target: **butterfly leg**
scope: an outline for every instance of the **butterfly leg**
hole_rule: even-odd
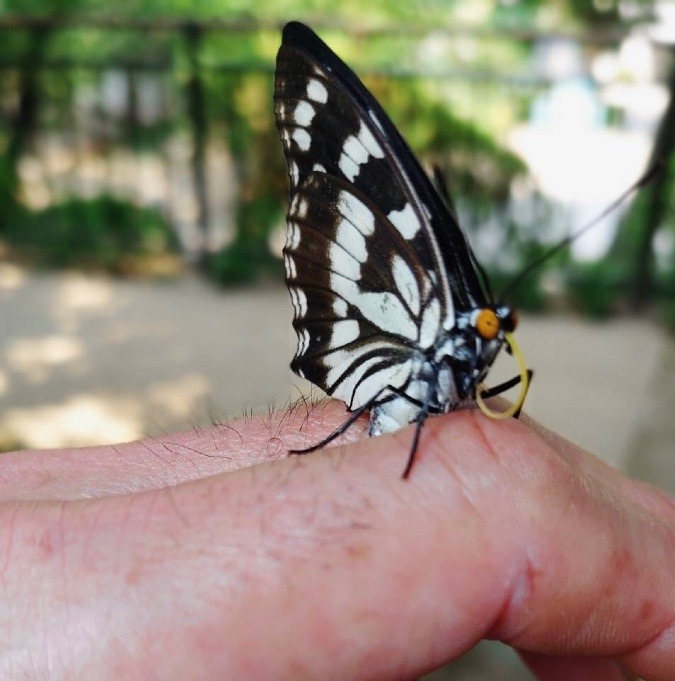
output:
[[[422,428],[429,414],[421,411],[416,421],[416,426],[406,466],[402,475],[402,479],[407,479],[411,471],[416,455],[421,434]]]
[[[494,387],[481,391],[480,396],[485,399],[496,396],[517,385],[521,381],[520,374]],[[530,369],[527,370],[528,382],[528,388],[533,376],[533,371]],[[520,409],[514,414],[514,418],[518,418],[521,410]]]
[[[358,419],[362,414],[371,409],[378,400],[383,392],[390,388],[386,387],[378,392],[373,398],[350,414],[349,418],[325,438],[316,444],[306,448],[300,449],[293,449],[289,450],[289,454],[298,455],[307,454],[319,450],[347,431]],[[379,401],[380,405],[394,398],[395,395]]]
[[[423,410],[425,403],[422,401],[412,397],[406,393],[403,389],[390,386],[389,385],[388,390],[395,396],[404,398],[407,402]]]
[[[415,459],[423,426],[431,411],[432,386],[431,385],[423,402],[411,397],[401,390],[392,386],[387,386],[378,392],[373,398],[350,414],[349,418],[325,438],[319,442],[307,448],[289,450],[289,454],[302,455],[316,451],[324,447],[349,429],[363,413],[371,409],[376,405],[380,406],[388,403],[393,400],[402,398],[419,409],[414,419],[416,426],[406,466],[402,476],[403,480],[408,478]],[[381,398],[382,393],[389,393],[385,398]]]
[[[416,426],[407,463],[402,476],[403,480],[408,478],[414,462],[420,440],[422,428],[430,413],[431,391],[431,385],[424,404],[405,395],[413,404],[421,408],[415,419]],[[521,376],[518,375],[496,386],[481,392],[481,396],[485,399],[498,395],[515,386],[521,381]],[[533,371],[529,369],[527,370],[528,386],[533,376]],[[520,409],[514,414],[514,418],[518,418],[520,414]]]
[[[420,404],[416,399],[410,401],[420,405],[420,410],[415,419],[416,426],[406,466],[402,475],[402,479],[405,480],[409,477],[417,452],[423,426],[430,414],[430,408],[432,397],[433,385],[430,381],[424,402]]]

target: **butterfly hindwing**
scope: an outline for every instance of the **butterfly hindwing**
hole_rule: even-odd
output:
[[[374,397],[379,388],[390,385],[400,389],[408,379],[411,369],[410,361],[416,350],[429,348],[435,340],[441,320],[441,306],[436,287],[411,250],[408,242],[372,201],[343,179],[314,171],[302,184],[293,196],[288,215],[288,236],[284,254],[288,284],[295,313],[294,326],[298,335],[298,350],[291,368],[356,409]]]

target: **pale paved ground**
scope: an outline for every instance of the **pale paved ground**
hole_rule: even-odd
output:
[[[79,275],[28,275],[13,266],[0,263],[0,445],[11,443],[40,447],[118,441],[227,418],[248,409],[261,409],[285,403],[301,383],[287,368],[294,346],[286,290],[277,286],[222,293],[192,278],[170,283],[127,282]],[[537,374],[525,408],[534,418],[629,472],[675,490],[675,344],[649,323],[625,320],[595,325],[566,317],[527,317],[522,321],[518,336],[526,358]],[[498,678],[528,679],[504,649],[488,645],[453,666],[452,679]],[[514,369],[507,359],[502,375],[513,375]]]
[[[222,293],[195,279],[166,283],[120,281],[74,274],[28,276],[13,266],[0,265],[0,434],[37,447],[98,443],[130,439],[168,429],[187,427],[283,403],[306,385],[287,369],[294,347],[289,300],[284,288],[275,286]],[[648,324],[631,321],[591,324],[567,317],[528,317],[517,333],[526,358],[537,373],[525,408],[536,419],[617,465],[626,465],[630,445],[653,413],[645,413],[655,377],[666,383],[662,356],[667,345],[664,335]],[[510,358],[504,355],[492,382],[516,372]]]

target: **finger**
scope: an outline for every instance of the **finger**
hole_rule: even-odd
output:
[[[227,423],[120,444],[94,447],[14,452],[4,454],[0,459],[0,502],[15,500],[71,500],[83,498],[97,498],[163,488],[225,472],[229,472],[287,456],[289,450],[319,441],[344,421],[346,413],[343,403],[325,402],[315,405],[299,402],[278,413],[245,417]],[[356,425],[337,442],[349,442],[363,435],[363,428]]]
[[[591,455],[579,447],[526,416],[521,420],[534,430],[557,452],[572,466],[581,474],[595,480],[601,481],[606,488],[610,489],[619,496],[625,496],[653,513],[666,522],[675,524],[675,497],[665,490],[629,478],[597,457]]]
[[[520,653],[521,657],[529,669],[539,681],[628,681],[629,677],[621,669],[615,661],[604,658],[574,657],[558,657],[525,653]]]
[[[154,493],[70,505],[68,530],[63,531],[63,507],[54,507],[57,521],[40,520],[41,541],[28,541],[15,526],[12,535],[13,559],[30,566],[31,577],[47,585],[66,570],[76,603],[93,603],[86,619],[87,635],[97,640],[96,658],[85,671],[103,680],[100,670],[149,668],[161,679],[186,678],[198,664],[204,678],[413,678],[459,655],[485,636],[494,637],[533,653],[613,657],[641,650],[645,656],[628,661],[632,670],[647,679],[669,679],[663,670],[675,669],[675,646],[665,644],[675,613],[669,567],[675,559],[673,531],[630,500],[615,496],[597,481],[585,479],[532,430],[515,421],[494,423],[470,411],[430,420],[423,433],[420,454],[409,481],[400,480],[410,444],[411,429],[300,458],[283,459]],[[11,633],[24,645],[38,624],[27,608],[7,612]],[[26,603],[31,582],[4,572],[4,587],[10,603]],[[50,647],[51,658],[66,666],[78,653],[66,638]],[[59,551],[43,536],[53,524]],[[62,618],[73,612],[64,603]],[[58,618],[43,619],[58,628]]]

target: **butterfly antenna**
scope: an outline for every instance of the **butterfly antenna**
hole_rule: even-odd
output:
[[[526,266],[505,289],[499,298],[503,302],[522,282],[529,275],[546,261],[596,225],[619,206],[634,193],[650,183],[659,172],[663,171],[664,165],[662,161],[657,161],[634,183],[597,216],[587,224],[546,251]]]

